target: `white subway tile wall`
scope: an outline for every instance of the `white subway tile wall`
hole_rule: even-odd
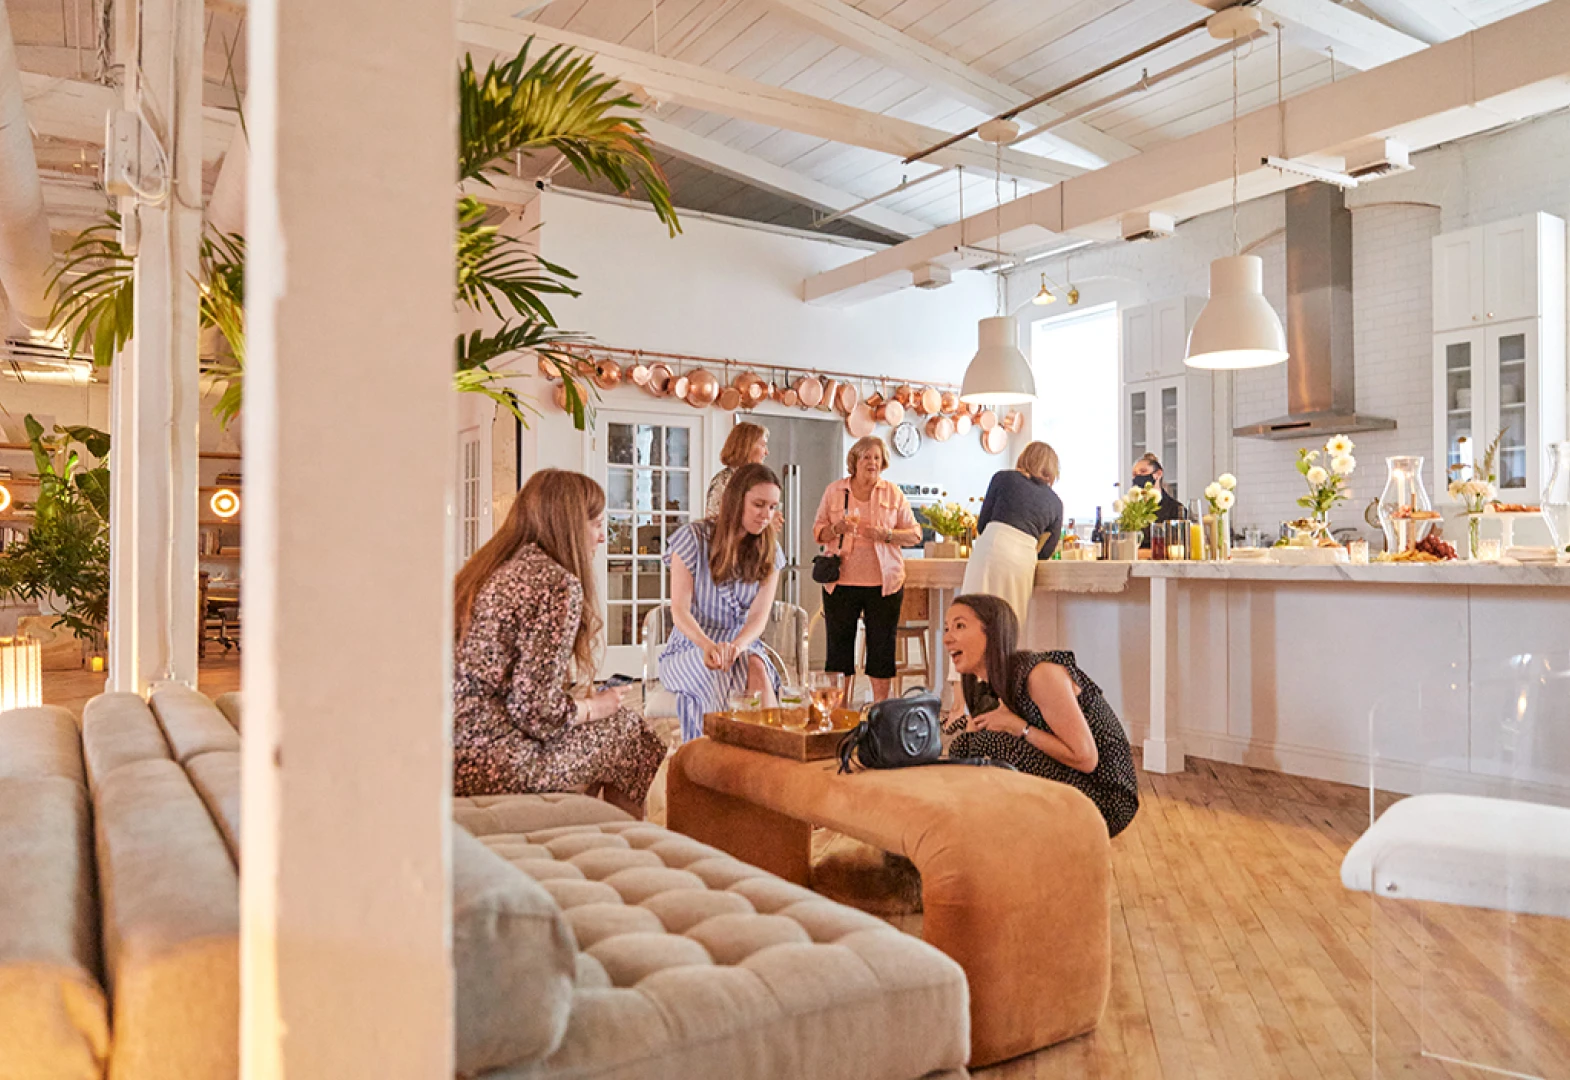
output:
[[[1414,155],[1415,171],[1371,182],[1347,194],[1353,214],[1354,334],[1358,411],[1397,420],[1395,431],[1353,433],[1359,465],[1350,487],[1351,499],[1332,514],[1332,527],[1358,527],[1366,538],[1376,533],[1363,521],[1363,510],[1384,487],[1386,455],[1432,452],[1432,311],[1431,239],[1438,234],[1541,210],[1570,220],[1570,114],[1558,114]],[[1097,283],[1118,282],[1120,295],[1139,294],[1134,304],[1179,295],[1206,295],[1210,260],[1232,249],[1231,213],[1225,210],[1180,224],[1173,239],[1122,245],[1072,255],[1071,276],[1089,295]],[[1303,514],[1294,501],[1307,490],[1294,468],[1298,442],[1232,439],[1232,465],[1240,483],[1236,524],[1268,527]],[[1285,309],[1284,198],[1277,194],[1240,207],[1239,232],[1243,249],[1263,258],[1265,295],[1281,314]],[[1229,427],[1281,415],[1287,411],[1285,366],[1233,375],[1233,413]],[[1011,296],[1020,303],[1035,289],[1040,268],[1057,277],[1066,268],[1060,258],[1015,275]]]

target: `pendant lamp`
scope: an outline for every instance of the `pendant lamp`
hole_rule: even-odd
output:
[[[1028,362],[1018,347],[1018,328],[1015,318],[1004,313],[1004,280],[1000,270],[997,275],[998,287],[998,315],[980,319],[978,327],[978,350],[967,368],[962,382],[960,398],[963,402],[986,405],[1005,405],[1028,403],[1037,397],[1034,375]],[[995,238],[1001,243],[1001,155],[1003,146],[1018,136],[1019,124],[1009,120],[992,120],[983,124],[978,131],[979,136],[996,147],[997,159]]]
[[[1268,366],[1288,360],[1284,331],[1279,318],[1263,294],[1263,261],[1257,256],[1240,254],[1237,221],[1238,204],[1237,41],[1260,30],[1260,15],[1255,8],[1232,7],[1210,18],[1208,29],[1213,37],[1233,39],[1232,63],[1233,85],[1233,179],[1232,202],[1234,255],[1213,260],[1210,272],[1210,297],[1190,332],[1185,363],[1190,367],[1205,369],[1244,369]]]

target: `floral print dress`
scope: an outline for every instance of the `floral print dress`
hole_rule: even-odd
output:
[[[574,725],[578,705],[567,689],[574,638],[582,613],[583,591],[578,579],[531,543],[497,569],[476,598],[468,631],[455,650],[454,691],[454,794],[459,795],[559,792],[605,783],[637,802],[644,798],[665,752],[636,711],[624,707],[608,718]]]

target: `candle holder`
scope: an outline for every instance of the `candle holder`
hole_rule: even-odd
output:
[[[1428,533],[1440,516],[1432,511],[1432,505],[1424,484],[1422,474],[1424,460],[1423,456],[1396,456],[1387,458],[1387,482],[1378,504],[1378,516],[1385,538],[1387,552],[1411,551]]]

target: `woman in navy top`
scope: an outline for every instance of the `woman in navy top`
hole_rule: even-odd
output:
[[[1030,444],[1021,452],[1014,469],[999,471],[991,480],[978,519],[979,537],[965,571],[962,592],[999,596],[1011,606],[1022,628],[1026,625],[1037,560],[1051,558],[1061,537],[1063,515],[1062,502],[1051,487],[1059,475],[1059,456],[1049,444],[1037,441]]]

